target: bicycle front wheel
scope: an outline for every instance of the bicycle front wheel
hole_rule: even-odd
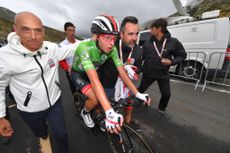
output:
[[[108,140],[110,144],[111,148],[114,153],[154,153],[156,152],[152,150],[144,139],[134,130],[129,126],[125,124],[124,123],[122,130],[119,135],[115,134],[108,134]]]

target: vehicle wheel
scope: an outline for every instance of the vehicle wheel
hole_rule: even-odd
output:
[[[141,136],[134,130],[129,126],[125,124],[123,124],[123,128],[120,134],[119,135],[115,134],[108,134],[108,139],[113,153],[154,153],[156,152],[152,150],[142,136]]]
[[[199,63],[192,61],[187,61],[177,66],[177,70],[176,71],[179,76],[185,77],[185,79],[189,79],[196,80],[201,78],[201,81],[204,77],[204,71],[205,71],[204,67],[202,72],[202,68],[203,66]]]

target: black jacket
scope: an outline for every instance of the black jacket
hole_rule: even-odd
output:
[[[99,70],[99,74],[101,82],[104,88],[114,88],[117,80],[118,72],[111,58],[104,63],[104,64],[100,66]],[[139,68],[138,69],[137,73],[140,73],[142,69],[142,53],[143,53],[141,48],[137,45],[135,45],[132,53],[130,57],[134,59],[134,65]],[[123,43],[122,44],[123,58],[123,62],[126,62],[127,59],[131,50],[131,48],[127,46]],[[117,41],[116,46],[119,51],[119,49],[119,44]],[[118,54],[120,58],[119,52],[118,53]]]
[[[143,45],[143,58],[144,62],[143,69],[143,77],[149,77],[157,79],[169,79],[169,70],[170,66],[166,66],[162,65],[160,61],[161,59],[157,53],[157,52],[154,47],[153,43],[155,40],[158,50],[161,51],[162,49],[163,43],[166,37],[166,39],[167,39],[164,50],[161,57],[170,59],[172,61],[172,65],[175,65],[186,59],[186,55],[185,50],[182,44],[175,38],[171,37],[171,34],[167,31],[163,36],[160,41],[158,40],[153,36]]]

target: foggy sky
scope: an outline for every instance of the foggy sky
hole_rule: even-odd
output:
[[[92,20],[98,15],[103,14],[111,15],[115,17],[118,21],[120,23],[124,17],[129,15],[136,16],[139,20],[140,25],[144,22],[154,18],[165,17],[172,14],[176,12],[176,10],[171,0],[62,0],[50,1],[38,0],[34,1],[22,0],[0,0],[0,6],[10,9],[16,13],[22,11],[29,11],[35,14],[40,17],[44,25],[63,31],[63,27],[64,23],[68,21],[73,22],[76,26],[76,31],[77,35],[85,38],[90,36],[90,28]],[[183,0],[182,3],[184,5],[186,0]]]

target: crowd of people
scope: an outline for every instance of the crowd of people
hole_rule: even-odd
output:
[[[57,146],[57,150],[61,153],[69,153],[68,137],[65,126],[65,121],[58,71],[59,65],[65,71],[72,94],[76,92],[86,95],[87,99],[80,114],[85,124],[91,129],[95,125],[90,115],[90,111],[96,106],[100,104],[106,114],[105,123],[106,130],[111,133],[119,133],[124,122],[131,125],[136,124],[132,118],[132,107],[127,107],[124,119],[122,115],[114,111],[110,104],[108,97],[113,97],[120,98],[132,95],[150,105],[151,100],[149,95],[144,93],[155,80],[157,81],[162,95],[157,110],[164,115],[170,96],[170,86],[169,67],[179,63],[186,58],[186,53],[182,45],[176,38],[172,38],[167,28],[167,21],[163,19],[159,19],[153,22],[151,26],[152,38],[146,42],[142,48],[136,44],[139,31],[139,26],[138,19],[133,16],[128,16],[123,19],[120,26],[114,16],[102,15],[97,16],[92,22],[91,28],[92,38],[86,40],[80,41],[75,38],[75,27],[73,23],[67,21],[64,25],[64,30],[66,34],[66,39],[59,44],[44,41],[44,28],[40,18],[30,12],[20,12],[15,15],[13,29],[15,30],[7,36],[8,44],[0,49],[0,136],[9,136],[13,135],[13,130],[10,123],[5,117],[6,113],[5,108],[5,88],[10,85],[10,91],[14,97],[20,115],[25,122],[31,129],[38,139],[41,146],[41,150],[46,153],[52,152],[51,148],[43,146],[50,146],[49,136],[47,123],[49,124],[53,133]],[[138,80],[138,75],[142,73],[140,86],[131,79]],[[127,91],[119,91],[120,86],[125,86]]]

